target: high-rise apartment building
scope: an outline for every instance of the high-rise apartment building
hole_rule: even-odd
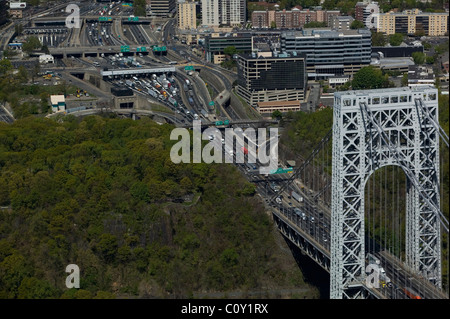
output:
[[[250,105],[256,108],[258,102],[281,101],[296,101],[303,102],[305,98],[305,91],[307,86],[306,65],[305,56],[297,54],[293,52],[269,56],[258,55],[257,53],[242,55],[238,55],[238,78],[237,93]]]
[[[246,0],[202,0],[202,25],[213,26],[218,26],[222,25],[231,26],[243,25],[246,21]]]
[[[288,28],[301,28],[306,24],[312,22],[326,22],[328,27],[330,26],[332,18],[341,14],[338,10],[318,10],[314,11],[309,9],[301,10],[297,8],[293,8],[292,10],[284,10],[276,11],[272,10],[262,11],[253,11],[251,19],[253,28],[269,28],[273,26],[283,29]]]
[[[370,65],[371,59],[371,32],[365,29],[340,31],[306,29],[302,31],[285,31],[281,33],[281,52],[297,52],[297,54],[305,54],[307,63],[308,77],[311,79],[326,79],[330,77],[345,75],[352,75],[363,67]]]
[[[217,27],[220,25],[219,14],[219,0],[202,0],[201,2],[202,14],[202,25]]]
[[[245,23],[246,19],[246,0],[219,0],[221,4],[220,7],[220,17],[222,25],[235,26],[240,25]]]
[[[399,33],[408,34],[420,34],[427,36],[443,36],[448,33],[449,25],[449,13],[445,12],[441,13],[423,12],[417,9],[410,10],[406,10],[400,13],[391,12],[379,14],[377,18],[377,31],[389,34]]]
[[[178,0],[178,28],[184,30],[188,30],[197,28],[196,27],[196,4],[197,3],[192,0]]]

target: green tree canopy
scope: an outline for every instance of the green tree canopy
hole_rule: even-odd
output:
[[[351,23],[350,28],[353,29],[358,29],[365,28],[365,27],[364,23],[358,20],[355,20]]]
[[[28,54],[29,54],[33,51],[41,48],[42,46],[41,42],[39,40],[36,36],[29,36],[22,46],[22,50]]]
[[[404,36],[403,34],[396,33],[389,36],[389,42],[391,46],[398,46],[403,42]]]
[[[426,59],[426,55],[422,52],[414,52],[412,53],[412,57],[413,59],[415,64],[419,65],[424,64]]]
[[[372,32],[372,46],[379,47],[385,46],[387,42],[387,40],[385,34],[380,32]]]
[[[373,89],[387,87],[389,84],[388,76],[383,74],[381,70],[372,66],[368,66],[362,68],[355,74],[351,83],[353,89]]]

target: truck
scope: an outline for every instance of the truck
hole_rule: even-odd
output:
[[[189,87],[190,86],[190,82],[187,78],[185,81],[187,86]]]
[[[303,201],[303,197],[297,193],[293,191],[292,190],[291,195],[292,197],[300,203],[304,202]]]
[[[193,97],[189,97],[188,100],[191,105],[195,104],[194,103],[193,99],[191,98]]]

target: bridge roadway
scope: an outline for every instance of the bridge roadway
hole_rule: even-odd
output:
[[[330,237],[331,213],[329,209],[319,203],[315,203],[309,199],[308,195],[300,190],[296,184],[294,191],[302,195],[304,199],[303,202],[291,207],[286,199],[290,195],[284,192],[282,203],[273,205],[271,208],[274,220],[282,234],[299,248],[319,265],[328,272],[330,271]],[[396,257],[386,251],[382,251],[375,254],[381,261],[381,264],[384,268],[388,277],[392,279],[392,285],[378,288],[368,288],[364,278],[353,283],[349,283],[349,287],[364,287],[366,291],[376,298],[381,299],[403,299],[408,298],[404,292],[404,288],[418,293],[422,299],[448,299],[448,297],[443,291],[439,290],[427,280],[417,275]],[[295,206],[305,213],[305,218],[297,215],[294,211]],[[313,223],[310,217],[315,217]]]

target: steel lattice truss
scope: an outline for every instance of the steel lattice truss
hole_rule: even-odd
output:
[[[424,87],[357,91],[335,93],[333,135],[332,209],[331,232],[331,298],[357,298],[363,296],[365,278],[364,223],[364,191],[367,180],[374,171],[384,166],[393,165],[401,166],[407,177],[406,245],[407,265],[441,288],[441,255],[439,178],[439,130],[436,126],[438,110],[437,89],[428,86]],[[421,101],[421,110],[416,106],[416,99]],[[423,116],[424,110],[428,116]]]

